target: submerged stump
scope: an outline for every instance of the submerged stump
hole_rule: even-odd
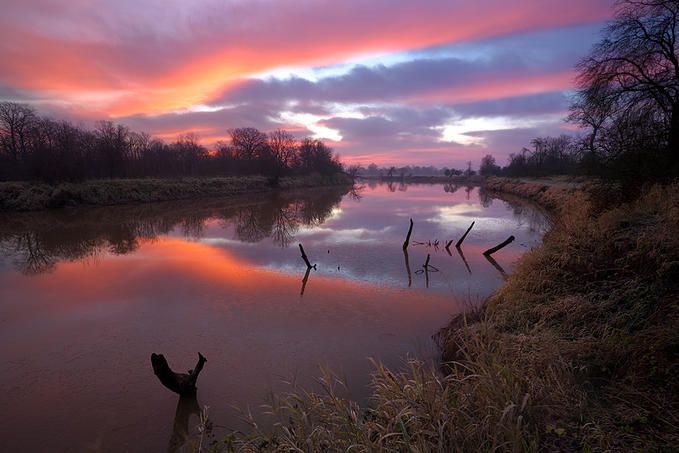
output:
[[[197,389],[196,384],[198,377],[204,366],[206,359],[202,354],[198,353],[199,357],[198,361],[194,369],[188,371],[188,373],[176,373],[170,368],[168,362],[162,354],[151,353],[151,361],[154,373],[165,387],[174,392],[182,396],[187,396],[194,395]]]

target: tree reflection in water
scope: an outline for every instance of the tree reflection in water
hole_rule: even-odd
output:
[[[37,274],[51,271],[59,261],[88,261],[103,253],[122,254],[134,253],[142,243],[155,240],[158,236],[178,231],[186,237],[199,238],[203,235],[207,222],[218,218],[224,226],[234,224],[236,240],[247,242],[257,242],[270,237],[275,244],[281,247],[288,247],[301,226],[316,226],[322,224],[338,205],[349,189],[335,187],[304,191],[260,194],[258,198],[244,197],[225,199],[191,200],[143,205],[74,209],[3,215],[0,219],[0,251],[17,269],[26,274]]]

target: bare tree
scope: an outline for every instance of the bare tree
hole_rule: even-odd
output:
[[[677,48],[677,23],[679,16],[679,0],[621,0],[617,4],[615,17],[604,31],[604,39],[596,45],[590,56],[581,62],[578,67],[580,73],[578,79],[579,97],[572,107],[571,118],[592,131],[589,147],[594,148],[602,130],[611,128],[619,118],[642,117],[650,118],[660,126],[670,167],[676,168],[679,162],[679,58]],[[647,136],[652,137],[658,132],[650,129]]]
[[[238,157],[247,160],[254,160],[259,156],[263,148],[267,146],[267,135],[255,128],[247,127],[245,128],[241,128],[231,129],[229,132],[232,146]]]
[[[36,122],[37,118],[33,110],[26,105],[9,102],[0,102],[0,150],[14,161],[18,161],[27,154],[29,143],[28,137],[31,129]]]
[[[495,175],[499,174],[501,169],[496,163],[495,157],[489,154],[482,158],[479,170],[479,173],[483,176],[488,176]]]
[[[274,158],[280,168],[286,168],[292,166],[296,155],[297,143],[294,137],[289,133],[281,129],[277,129],[269,134],[268,144]]]

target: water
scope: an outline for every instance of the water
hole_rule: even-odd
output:
[[[511,273],[519,256],[540,241],[547,218],[536,208],[491,198],[478,189],[437,185],[378,185],[373,183],[356,193],[340,189],[324,189],[221,200],[191,201],[0,216],[0,408],[0,442],[4,451],[174,451],[184,438],[184,430],[195,431],[198,407],[207,406],[217,435],[228,428],[244,428],[235,406],[257,408],[271,391],[291,390],[286,381],[312,389],[321,366],[327,366],[347,380],[349,397],[368,404],[370,356],[398,370],[408,357],[436,361],[438,353],[431,337],[454,315],[482,302]],[[200,377],[197,401],[182,402],[176,414],[177,397],[162,386],[151,372],[150,352],[164,353],[173,369],[184,372],[195,365],[198,350],[209,359]],[[473,220],[476,224],[463,245],[464,259],[452,246],[450,255],[443,249],[446,241],[459,238]],[[488,262],[481,252],[511,236],[517,239]],[[407,268],[402,248],[410,217],[415,223]],[[297,245],[300,241],[317,269],[306,275]],[[421,272],[427,253],[438,272]]]

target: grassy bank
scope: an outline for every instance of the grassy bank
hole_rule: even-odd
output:
[[[679,236],[679,185],[648,188],[635,202],[610,204],[611,193],[592,186],[572,190],[558,184],[544,184],[544,188],[529,187],[526,181],[495,181],[496,190],[503,184],[557,210],[554,226],[541,246],[526,254],[517,269],[502,288],[488,300],[481,311],[455,320],[438,334],[446,365],[436,370],[413,361],[408,372],[395,373],[375,364],[372,408],[361,408],[341,397],[341,382],[330,374],[321,379],[326,392],[322,395],[300,392],[276,396],[270,410],[277,423],[272,431],[259,429],[254,422],[251,434],[235,434],[213,448],[218,450],[265,451],[653,451],[676,451],[679,440],[679,297]]]
[[[0,182],[0,211],[28,211],[75,206],[113,205],[135,203],[142,203],[208,197],[219,197],[250,193],[262,192],[277,189],[291,189],[335,185],[352,184],[351,178],[343,173],[330,176],[316,175],[282,178],[276,184],[272,184],[267,177],[259,176],[211,178],[94,180],[77,183],[60,183],[55,185],[29,182]]]

